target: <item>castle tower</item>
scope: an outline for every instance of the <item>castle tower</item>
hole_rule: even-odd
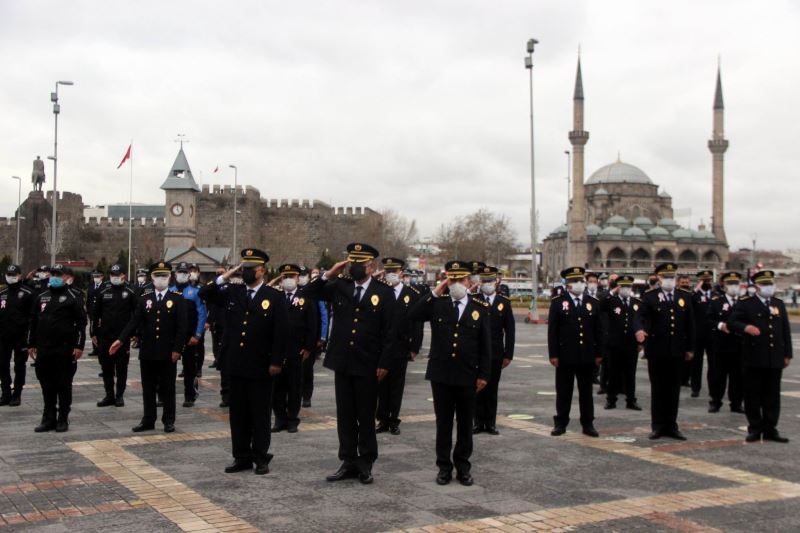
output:
[[[177,247],[188,248],[195,245],[197,229],[196,211],[197,195],[201,190],[194,180],[185,155],[182,144],[166,180],[161,187],[166,193],[166,204],[164,242],[164,251]]]
[[[586,211],[584,187],[584,147],[589,138],[589,133],[584,130],[584,101],[580,57],[578,61],[576,79],[573,100],[573,130],[569,132],[569,139],[572,145],[573,186],[572,201],[569,212],[568,253],[566,260],[568,266],[584,266],[587,262],[587,243],[585,227]]]
[[[730,144],[724,136],[724,108],[721,83],[721,76],[719,66],[718,68],[713,110],[713,128],[712,137],[708,142],[709,149],[712,154],[712,224],[711,231],[717,239],[723,242],[727,242],[724,227],[724,154]]]

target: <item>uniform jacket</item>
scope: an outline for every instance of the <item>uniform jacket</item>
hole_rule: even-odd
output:
[[[685,353],[694,351],[695,343],[695,323],[691,292],[676,288],[673,292],[673,301],[670,305],[666,294],[660,288],[648,290],[644,295],[639,313],[634,317],[635,331],[643,330],[648,334],[645,344],[645,355],[646,359],[675,358],[685,358]]]
[[[22,283],[5,286],[0,292],[0,338],[5,339],[24,339],[27,334],[31,315],[32,307],[34,304],[35,296],[33,290]]]
[[[98,338],[112,341],[118,338],[135,312],[137,299],[135,292],[126,284],[115,286],[110,284],[96,295],[93,308],[90,314],[92,322],[92,330]]]
[[[601,336],[600,301],[585,294],[581,298],[581,306],[577,309],[571,294],[566,292],[551,300],[548,318],[548,350],[550,359],[558,359],[560,364],[578,365],[595,364],[595,359],[602,356]]]
[[[68,287],[57,289],[50,289],[43,292],[37,297],[31,309],[31,315],[27,345],[38,349],[40,353],[59,351],[70,352],[74,349],[83,350],[85,341],[85,331],[87,320],[83,303]]]
[[[707,295],[702,291],[695,290],[692,295],[693,308],[695,321],[695,327],[696,341],[701,342],[711,337],[711,329],[709,329],[708,316],[712,300],[716,296],[709,290]]]
[[[736,305],[728,321],[728,326],[732,331],[741,334],[744,366],[749,367],[778,369],[784,367],[784,358],[793,358],[790,326],[784,303],[781,299],[771,297],[769,307],[764,304],[758,296],[748,297],[744,296]],[[744,333],[746,325],[753,325],[760,329],[760,336],[754,336]]]
[[[286,352],[287,358],[300,358],[300,350],[307,350],[312,353],[316,348],[316,344],[319,338],[319,312],[317,302],[311,298],[307,298],[300,290],[296,290],[291,302],[287,302],[285,291],[280,293],[283,304],[287,310],[287,317],[288,327],[286,331]]]
[[[161,302],[157,302],[157,292],[152,292],[139,298],[133,316],[119,336],[119,340],[126,344],[133,336],[139,335],[139,359],[144,360],[169,361],[173,352],[182,353],[187,334],[187,315],[184,307],[186,303],[180,292],[171,292],[167,289]]]
[[[610,356],[610,351],[615,350],[636,348],[637,344],[635,336],[634,318],[641,308],[642,301],[632,296],[628,300],[627,307],[620,295],[611,295],[600,302],[600,309],[605,318],[606,328],[604,336],[604,353]]]
[[[420,351],[423,339],[423,322],[408,320],[409,311],[413,305],[421,296],[417,289],[409,286],[403,285],[398,297],[395,297],[395,291],[393,287],[386,285],[391,290],[395,305],[394,314],[392,353],[392,360],[391,367],[400,370],[404,368],[412,352],[416,354]]]
[[[492,342],[492,357],[495,360],[506,359],[513,359],[515,340],[515,322],[511,302],[508,298],[496,292],[494,300],[490,306],[490,326]],[[481,298],[488,303],[486,296]]]
[[[207,312],[205,304],[199,296],[199,288],[187,283],[188,284],[174,285],[169,288],[170,291],[178,291],[188,301],[185,307],[188,322],[187,341],[193,336],[199,339],[203,337],[205,330],[205,325],[207,317]]]
[[[738,354],[741,350],[742,338],[740,334],[734,332],[726,333],[718,329],[719,324],[728,322],[733,312],[734,307],[738,304],[738,299],[734,297],[732,306],[725,295],[714,295],[711,300],[706,317],[707,322],[706,326],[711,333],[711,349],[713,354]]]

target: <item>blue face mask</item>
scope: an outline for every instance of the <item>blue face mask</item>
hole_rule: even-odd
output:
[[[63,278],[54,276],[49,278],[49,287],[55,288],[59,288],[64,287],[65,284]]]

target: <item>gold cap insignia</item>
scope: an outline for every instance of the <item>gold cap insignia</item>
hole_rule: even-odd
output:
[[[247,251],[246,249],[245,255],[249,257],[250,256],[252,256],[254,252],[250,249],[248,249]]]
[[[356,251],[360,251],[362,250],[362,246],[360,244],[356,244],[354,247],[355,252]]]
[[[460,264],[456,262],[452,264],[452,268],[460,268]]]

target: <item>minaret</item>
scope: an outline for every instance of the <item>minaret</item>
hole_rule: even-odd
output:
[[[584,266],[587,262],[587,252],[585,227],[586,213],[584,186],[584,147],[589,138],[589,133],[584,130],[584,101],[580,57],[578,61],[573,103],[573,129],[569,134],[569,139],[572,145],[573,185],[572,202],[569,214],[568,249],[567,266]]]
[[[711,230],[717,239],[723,242],[727,242],[724,227],[724,155],[730,143],[724,138],[724,108],[721,83],[721,76],[719,66],[718,68],[713,110],[713,128],[712,137],[707,144],[712,154],[712,225]]]

